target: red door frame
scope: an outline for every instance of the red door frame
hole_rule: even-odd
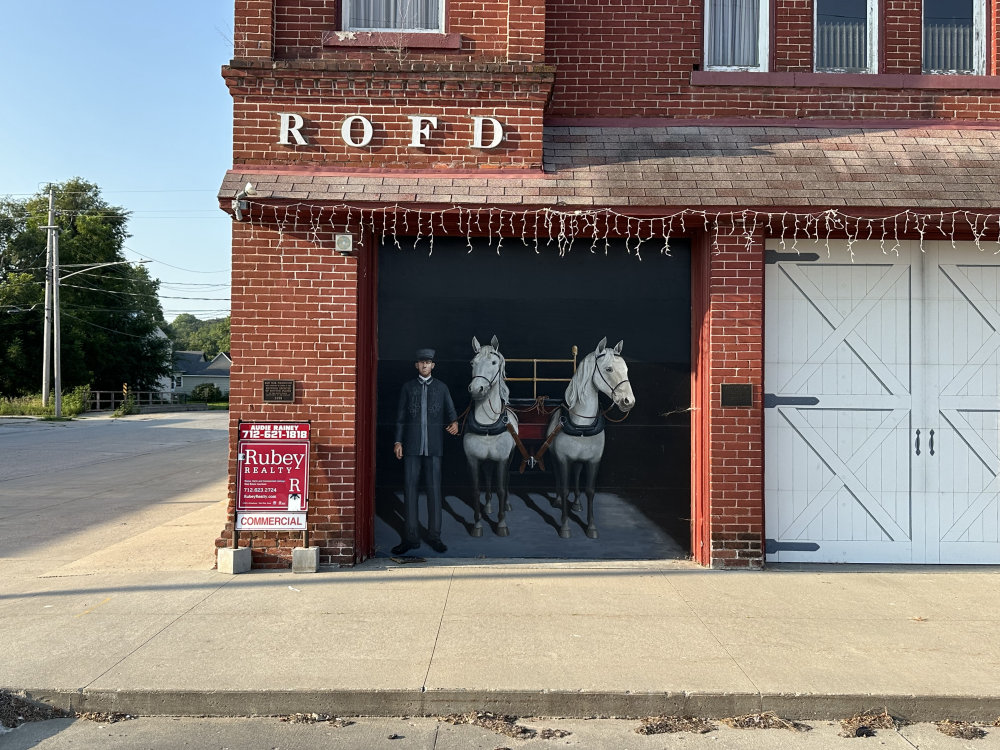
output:
[[[356,440],[355,491],[355,562],[360,562],[374,555],[375,450],[377,359],[377,249],[374,236],[366,232],[357,256],[358,330],[356,357],[356,401],[355,436]],[[711,342],[709,313],[711,260],[708,234],[700,231],[692,237],[691,260],[691,513],[691,550],[694,561],[707,566],[711,564],[710,533],[710,494],[709,467]]]
[[[374,232],[362,232],[356,257],[357,291],[356,392],[355,417],[354,562],[359,563],[374,555],[375,481],[375,466],[377,355],[377,251]]]
[[[710,480],[709,463],[711,396],[710,375],[711,371],[710,296],[711,256],[708,232],[699,232],[692,238],[691,259],[692,306],[691,365],[691,547],[693,560],[708,567],[711,563],[710,506]]]

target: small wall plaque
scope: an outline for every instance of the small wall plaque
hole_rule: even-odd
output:
[[[293,403],[295,400],[295,380],[263,380],[263,401],[266,403]]]
[[[752,384],[721,384],[721,407],[751,408],[753,405],[752,388]]]

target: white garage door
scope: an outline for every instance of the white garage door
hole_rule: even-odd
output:
[[[1000,256],[965,243],[940,242],[905,243],[893,254],[890,243],[855,243],[853,262],[844,244],[800,244],[798,253],[769,242],[765,281],[765,478],[767,559],[771,561],[946,563],[1000,563],[1000,285]]]

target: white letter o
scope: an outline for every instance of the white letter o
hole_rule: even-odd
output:
[[[341,129],[341,134],[344,142],[350,146],[360,148],[369,145],[373,137],[373,125],[368,119],[360,115],[353,115],[344,120]],[[362,137],[358,142],[354,140],[351,133],[354,122],[361,122],[363,130]]]

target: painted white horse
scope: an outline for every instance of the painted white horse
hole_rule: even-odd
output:
[[[492,483],[491,479],[495,478],[498,498],[498,514],[497,535],[506,536],[510,533],[505,520],[506,512],[510,509],[508,501],[508,474],[510,461],[515,447],[515,439],[511,431],[517,432],[518,422],[515,414],[508,407],[509,389],[505,381],[505,361],[498,348],[498,341],[495,335],[489,345],[481,345],[474,336],[472,344],[475,355],[472,361],[472,378],[468,388],[474,407],[465,425],[463,446],[472,476],[474,497],[474,521],[473,536],[482,536],[482,513],[480,499],[480,466],[492,467],[495,472],[492,478],[487,470],[486,479],[486,513],[491,513]]]
[[[554,457],[558,499],[561,505],[561,517],[560,538],[570,537],[569,516],[569,479],[571,467],[585,469],[585,489],[588,499],[586,535],[590,538],[597,538],[598,534],[594,521],[594,502],[596,477],[605,446],[604,417],[600,409],[599,393],[605,393],[621,411],[627,413],[635,406],[635,398],[629,381],[626,363],[620,355],[623,344],[622,340],[612,349],[607,349],[605,337],[597,346],[596,350],[585,357],[577,369],[565,393],[563,406],[555,411],[547,426],[546,435],[550,438],[549,449]]]

